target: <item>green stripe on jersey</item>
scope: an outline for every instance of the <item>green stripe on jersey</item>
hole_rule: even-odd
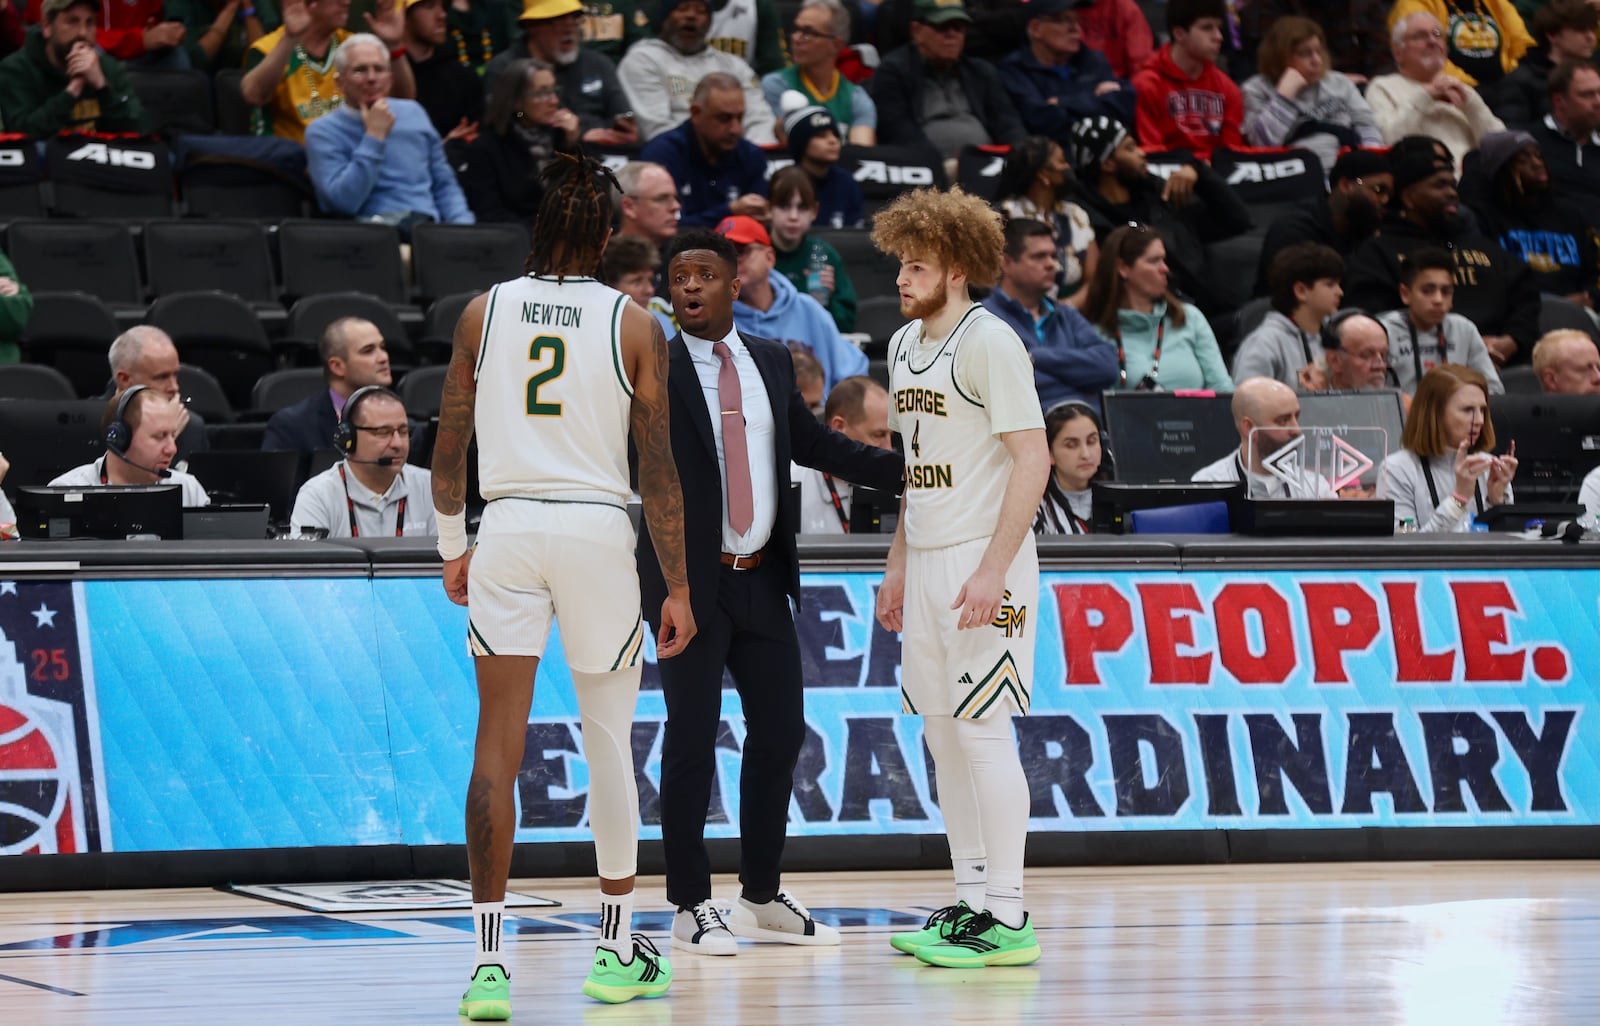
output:
[[[480,339],[480,349],[474,371],[474,377],[476,381],[484,364],[495,302],[499,286],[498,284],[490,288],[486,303],[484,319]]]
[[[614,368],[618,378],[626,394],[631,398],[634,394],[633,386],[628,379],[623,366],[621,353],[622,343],[622,320],[623,304],[627,301],[628,297],[624,295],[619,295],[612,317],[612,330],[611,345]]]

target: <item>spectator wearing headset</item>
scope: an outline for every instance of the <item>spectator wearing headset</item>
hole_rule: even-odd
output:
[[[400,396],[383,386],[368,386],[355,391],[346,402],[342,418],[332,437],[335,447],[345,458],[307,481],[298,492],[291,516],[291,523],[297,531],[317,530],[335,538],[427,536],[437,535],[430,471],[409,465],[410,425]]]
[[[183,506],[189,507],[209,506],[209,497],[197,479],[185,472],[169,469],[177,452],[181,406],[150,386],[135,385],[119,393],[108,401],[102,422],[105,434],[106,452],[100,459],[73,468],[50,482],[51,486],[129,486],[173,483],[181,486]]]

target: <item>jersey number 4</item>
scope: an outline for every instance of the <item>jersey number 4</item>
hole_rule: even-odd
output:
[[[914,457],[920,458],[920,417],[914,423],[914,430],[909,445]]]
[[[548,353],[549,364],[531,376],[527,383],[527,414],[531,416],[559,416],[563,413],[560,401],[540,401],[539,388],[559,378],[564,373],[565,347],[564,339],[557,336],[542,335],[533,339],[530,348],[529,359],[532,364],[543,364]]]

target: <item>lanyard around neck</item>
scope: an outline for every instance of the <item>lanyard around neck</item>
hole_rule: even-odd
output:
[[[1151,367],[1145,378],[1153,387],[1158,380],[1165,326],[1165,313],[1158,322]],[[1125,350],[1119,320],[1115,329],[1120,379],[1120,385],[1126,388],[1128,381]]]
[[[347,511],[352,538],[360,537],[354,503],[349,491],[345,465],[341,464],[338,468],[344,490],[347,506]],[[403,537],[406,508],[409,497],[402,493],[398,506],[395,537]]]
[[[1408,315],[1406,321],[1410,335],[1412,354],[1412,360],[1415,374],[1413,386],[1414,391],[1420,383],[1424,373],[1420,353],[1420,346],[1416,326]],[[1441,322],[1437,330],[1436,356],[1439,365],[1448,362],[1446,345],[1443,333],[1443,322]]]
[[[842,507],[842,501],[834,485],[832,475],[824,473],[823,479],[829,493],[831,501],[844,533],[849,534],[851,530],[850,522]]]

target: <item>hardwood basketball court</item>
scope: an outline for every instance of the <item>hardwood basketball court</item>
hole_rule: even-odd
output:
[[[948,873],[794,874],[786,881],[800,899],[845,933],[840,949],[743,944],[737,958],[693,957],[668,948],[665,893],[659,878],[643,880],[635,923],[672,959],[677,977],[667,998],[605,1007],[578,993],[596,935],[592,880],[516,880],[512,888],[564,902],[506,921],[516,1017],[523,1024],[739,1024],[919,1026],[938,1024],[1394,1024],[1594,1024],[1600,1021],[1600,861],[1195,866],[1032,870],[1027,894],[1045,957],[1033,968],[962,971],[930,968],[889,948],[887,936],[919,922],[950,890]],[[470,918],[464,911],[323,916],[209,890],[147,890],[0,895],[0,1024],[140,1024],[190,1021],[287,1026],[329,1023],[451,1023],[472,954]],[[717,878],[719,900],[736,893],[732,879]]]

